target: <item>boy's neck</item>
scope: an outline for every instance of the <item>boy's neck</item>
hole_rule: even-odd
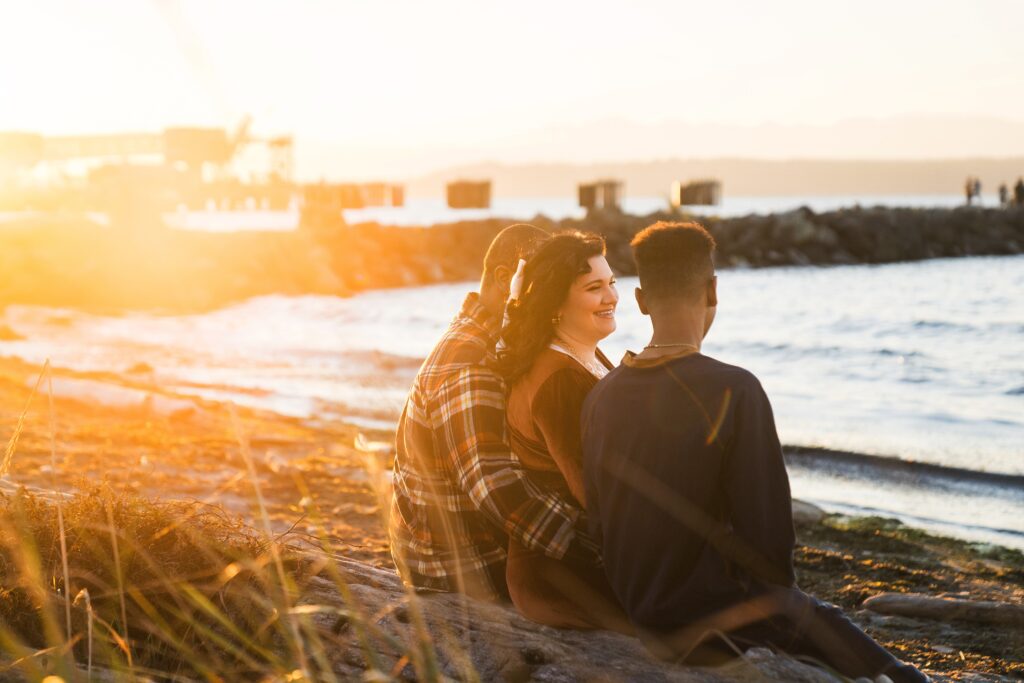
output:
[[[672,314],[652,315],[653,334],[650,342],[636,357],[643,359],[651,359],[700,352],[704,334],[704,312],[691,309],[670,313]]]

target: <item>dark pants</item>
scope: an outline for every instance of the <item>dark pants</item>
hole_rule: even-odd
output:
[[[655,649],[665,653],[667,648],[678,658],[689,663],[711,665],[723,662],[752,647],[767,646],[794,656],[818,661],[850,678],[888,676],[896,683],[912,683],[925,682],[930,680],[914,667],[900,662],[845,616],[839,608],[819,600],[795,588],[774,588],[744,604],[735,605],[685,629],[672,637],[659,639]]]

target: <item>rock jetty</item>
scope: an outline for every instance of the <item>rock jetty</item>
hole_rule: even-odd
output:
[[[259,295],[345,295],[369,289],[420,285],[477,279],[483,254],[494,235],[514,220],[496,218],[422,227],[398,227],[373,224],[345,225],[339,218],[312,220],[290,233],[255,232],[206,233],[171,230],[159,224],[118,229],[96,225],[83,218],[54,216],[5,225],[0,238],[0,304],[33,304],[116,311],[138,309],[183,312],[208,310]],[[872,264],[933,258],[1024,253],[1024,209],[923,209],[874,207],[846,209],[818,214],[806,208],[780,214],[698,218],[718,240],[719,267]],[[552,231],[570,229],[592,231],[607,237],[609,262],[621,276],[635,273],[628,243],[639,230],[656,221],[692,219],[683,213],[663,212],[641,216],[601,210],[581,218],[554,221],[539,215],[530,222]]]

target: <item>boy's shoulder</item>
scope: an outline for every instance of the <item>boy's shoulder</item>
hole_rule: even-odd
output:
[[[749,370],[743,367],[727,363],[711,357],[700,354],[694,359],[700,362],[696,364],[697,372],[716,377],[731,385],[747,385],[760,387],[760,383],[756,376]]]
[[[757,377],[750,371],[745,368],[727,363],[700,353],[672,357],[656,362],[645,362],[632,352],[627,352],[621,363],[604,378],[598,385],[605,383],[612,384],[623,381],[628,377],[630,382],[648,378],[652,381],[661,381],[667,376],[697,376],[709,380],[715,379],[732,384],[745,384],[760,385]]]

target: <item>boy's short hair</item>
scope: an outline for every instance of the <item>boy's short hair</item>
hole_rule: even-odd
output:
[[[716,245],[714,239],[703,226],[695,222],[658,222],[639,232],[631,242],[641,287],[649,301],[698,296],[704,286],[714,275],[713,254]]]
[[[495,269],[500,266],[504,266],[515,272],[520,258],[528,259],[540,244],[551,236],[548,232],[538,227],[528,224],[521,223],[511,225],[505,228],[496,235],[489,246],[484,258],[484,282],[490,282]]]

